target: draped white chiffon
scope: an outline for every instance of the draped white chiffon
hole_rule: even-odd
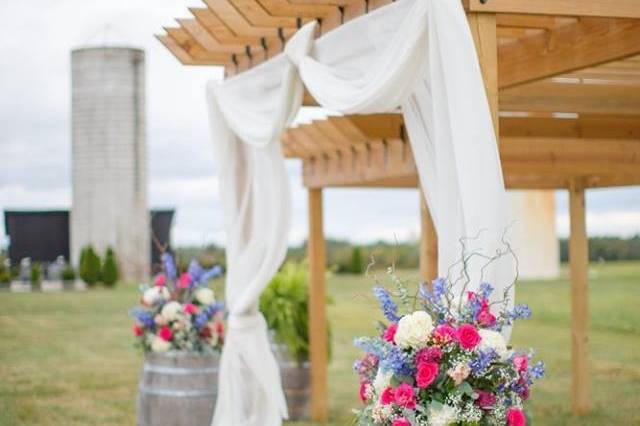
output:
[[[448,0],[400,0],[350,22],[314,41],[315,21],[304,26],[289,40],[284,53],[223,83],[209,83],[208,92],[212,133],[217,152],[218,174],[227,234],[227,272],[226,295],[230,313],[229,330],[221,361],[219,393],[213,425],[278,425],[287,414],[277,365],[269,348],[265,323],[257,309],[257,299],[284,259],[290,222],[290,194],[279,138],[301,107],[304,84],[321,106],[346,114],[385,112],[403,113],[423,192],[433,217],[438,236],[439,275],[461,276],[455,291],[475,290],[482,280],[492,282],[499,299],[506,293],[513,304],[512,263],[507,257],[483,267],[504,246],[501,237],[505,229],[505,194],[495,134],[473,41],[461,2]],[[462,263],[467,265],[471,278],[466,281],[460,271]]]

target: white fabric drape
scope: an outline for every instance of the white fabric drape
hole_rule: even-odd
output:
[[[285,127],[290,124],[301,104],[304,84],[321,106],[343,113],[368,113],[398,111],[403,113],[422,188],[433,216],[438,236],[440,274],[458,276],[460,268],[450,268],[463,257],[459,240],[481,233],[481,237],[466,242],[466,255],[473,252],[490,258],[501,245],[500,238],[505,227],[505,194],[493,126],[472,37],[460,2],[448,0],[400,0],[339,27],[314,42],[315,23],[306,24],[290,40],[283,54],[221,84],[211,83],[208,88],[212,132],[217,150],[219,182],[227,232],[227,301],[230,311],[229,330],[221,361],[219,396],[213,425],[279,425],[286,412],[277,366],[269,349],[264,321],[257,310],[257,298],[284,258],[290,219],[290,195],[279,138]],[[472,274],[469,285],[457,284],[456,291],[473,290],[480,284],[480,273],[495,286],[500,299],[510,283],[511,263],[503,260],[481,269],[482,257],[476,257],[467,263]],[[511,286],[508,293],[513,302],[513,290]]]
[[[267,426],[280,424],[282,418],[288,417],[286,403],[282,390],[278,366],[270,348],[265,320],[258,310],[258,297],[285,258],[287,247],[287,237],[290,224],[290,189],[279,139],[284,129],[294,118],[302,102],[303,88],[295,67],[282,56],[253,70],[248,81],[232,79],[223,84],[212,82],[207,86],[212,130],[215,140],[219,184],[227,237],[226,254],[227,261],[226,300],[229,313],[228,331],[221,359],[218,396],[213,425]],[[290,46],[290,50],[308,50],[314,34],[309,34],[307,43],[299,42]]]

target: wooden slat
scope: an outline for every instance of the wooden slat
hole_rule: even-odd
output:
[[[189,54],[189,53],[182,48],[174,39],[167,35],[156,35],[155,37],[175,56],[178,61],[185,65],[199,65]]]
[[[179,24],[183,28],[199,43],[208,51],[217,52],[221,52],[241,54],[245,53],[245,46],[238,44],[224,44],[219,42],[198,20],[192,19],[178,19]]]
[[[326,18],[338,12],[337,8],[338,7],[326,4],[296,4],[287,0],[257,0],[261,5],[272,14],[278,16],[302,17],[313,18]]]
[[[270,27],[297,28],[297,22],[294,17],[286,16],[275,16],[267,12],[261,3],[256,0],[229,0],[229,4],[235,7],[252,25]]]
[[[584,18],[574,24],[562,26],[542,34],[525,37],[514,43],[503,44],[499,48],[499,61],[500,89],[529,82],[619,59],[640,53],[640,20],[621,19]],[[532,4],[537,2],[527,2]]]
[[[325,242],[323,228],[323,212],[322,189],[310,188],[308,193],[309,234],[308,243],[309,277],[309,352],[311,368],[311,405],[310,409],[311,419],[318,422],[327,421],[328,411],[327,376],[328,353],[326,305],[325,273],[326,275]]]
[[[501,138],[510,137],[557,138],[614,139],[633,139],[640,140],[640,115],[596,115],[582,114],[578,117],[570,118],[536,117],[500,117]]]
[[[533,28],[550,30],[555,28],[561,24],[555,16],[530,15],[522,14],[510,14],[502,13],[496,15],[497,21],[497,26],[502,27]],[[574,17],[571,21],[575,21]]]
[[[588,245],[586,225],[585,189],[581,181],[573,181],[569,190],[570,210],[570,227],[569,250],[571,278],[571,345],[572,349],[571,364],[571,400],[573,413],[579,415],[586,414],[590,408],[589,387],[589,366],[588,331],[589,325],[588,302]]]
[[[212,52],[207,50],[203,47],[195,40],[191,36],[185,29],[181,28],[164,27],[165,30],[170,38],[171,38],[193,59],[192,64],[227,64],[231,62],[231,54],[220,52]]]
[[[614,115],[627,114],[640,114],[640,86],[626,85],[592,84],[568,83],[547,80],[506,89],[500,92],[500,110],[505,111],[565,112],[597,114],[610,114]]]
[[[630,18],[640,18],[640,6],[637,0],[528,0],[491,0],[487,1],[477,0],[468,0],[468,7],[470,11],[528,14],[534,14],[576,16],[613,17]]]

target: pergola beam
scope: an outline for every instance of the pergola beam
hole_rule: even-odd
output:
[[[476,12],[535,14],[569,16],[613,17],[628,18],[640,18],[640,9],[637,0],[536,0],[464,0],[468,5],[468,10]]]
[[[499,87],[504,88],[522,84],[585,68],[631,56],[640,53],[640,20],[603,18],[584,18],[573,24],[565,25],[543,33],[522,38],[516,42],[504,44],[499,47]],[[527,1],[527,3],[534,4],[539,2]]]
[[[633,114],[640,115],[640,78],[637,84],[614,84],[603,81],[594,84],[582,83],[577,79],[573,80],[563,79],[563,81],[546,80],[506,89],[500,92],[500,110],[505,111],[565,112],[596,114]],[[640,37],[638,42],[640,46]]]

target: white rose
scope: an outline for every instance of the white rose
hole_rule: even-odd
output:
[[[151,343],[151,347],[152,351],[157,352],[167,352],[171,347],[171,343],[166,341],[161,338],[157,336],[155,336],[152,341]]]
[[[153,305],[163,299],[167,300],[170,296],[169,291],[164,287],[155,286],[146,290],[143,294],[142,298],[144,303],[148,305]]]
[[[393,377],[393,372],[389,371],[389,372],[379,369],[374,379],[373,384],[375,390],[378,395],[381,395],[384,390],[385,389],[390,386],[392,375]]]
[[[486,350],[491,349],[495,350],[498,355],[503,359],[507,356],[508,352],[507,346],[505,341],[503,337],[499,332],[492,330],[484,329],[480,329],[478,332],[481,337],[481,341],[478,347],[481,350]]]
[[[400,319],[394,340],[396,344],[404,348],[411,348],[418,349],[426,347],[431,333],[434,327],[432,319],[428,313],[424,311],[417,311],[408,315],[407,315]]]
[[[171,301],[164,305],[161,312],[162,316],[164,317],[166,321],[173,321],[177,320],[181,318],[183,313],[183,309],[181,304],[175,301]]]
[[[204,305],[208,305],[214,302],[215,301],[214,294],[213,290],[203,287],[197,289],[194,294],[195,298],[200,304]]]

